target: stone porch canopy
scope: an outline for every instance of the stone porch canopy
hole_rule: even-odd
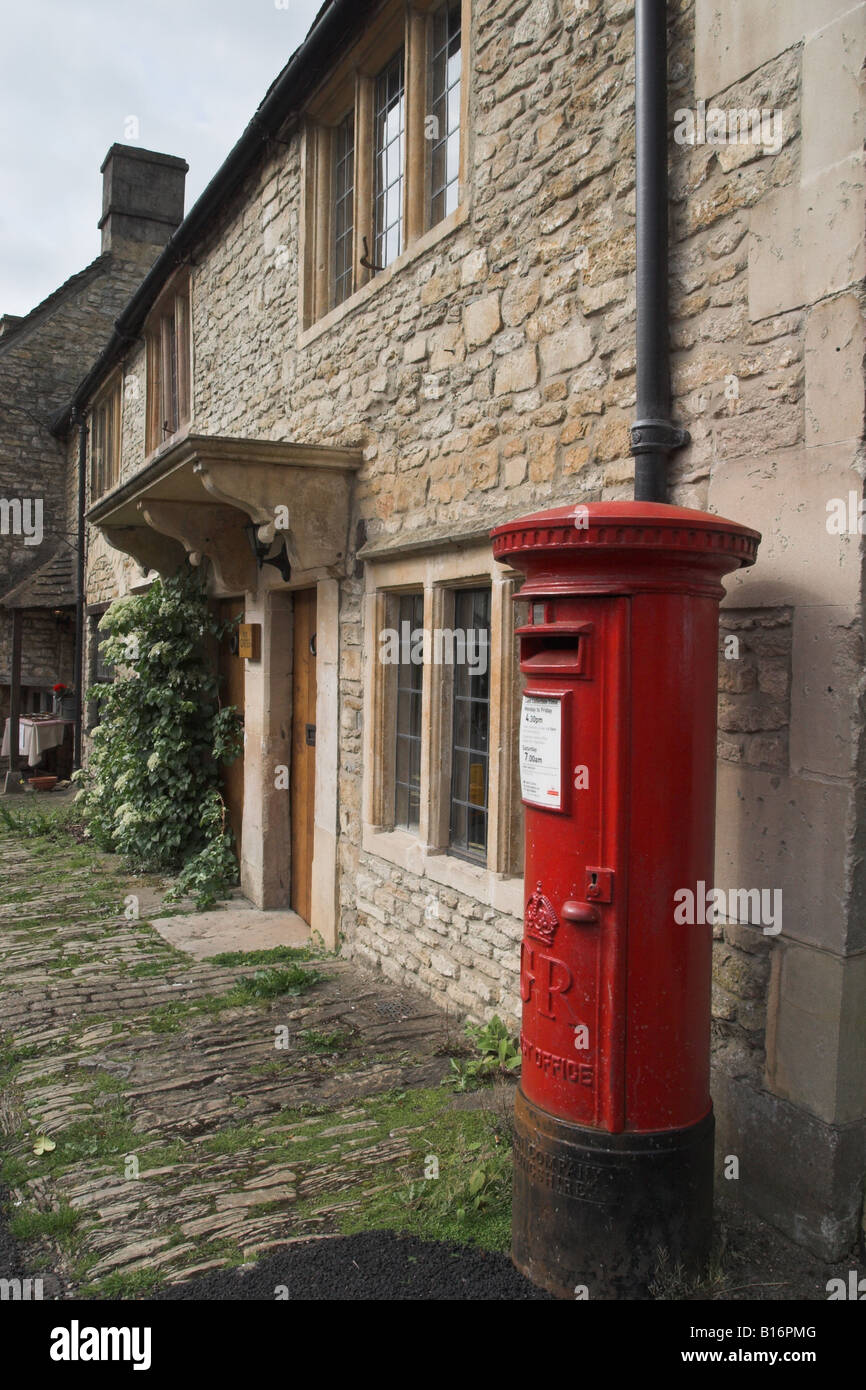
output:
[[[251,543],[254,534],[262,557],[279,552],[284,540],[293,576],[334,577],[341,573],[348,547],[352,481],[362,461],[361,450],[283,442],[189,434],[165,447],[140,471],[99,500],[86,515],[89,522],[100,529],[111,546],[133,557],[141,566],[164,575],[174,573],[186,557],[197,566],[205,556],[211,562],[217,595],[233,595],[257,590],[257,563]]]

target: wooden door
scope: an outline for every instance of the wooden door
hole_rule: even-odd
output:
[[[291,775],[290,779],[291,815],[291,908],[306,921],[310,922],[314,823],[316,711],[316,590],[297,591],[293,597],[293,686]]]
[[[218,665],[220,677],[220,700],[223,707],[234,705],[243,715],[245,708],[245,660],[237,655],[237,621],[230,632],[220,639]],[[234,834],[237,853],[240,858],[244,797],[244,755],[242,750],[233,762],[221,768],[222,791],[228,814],[229,823]],[[233,619],[243,622],[244,600],[235,598],[220,601],[217,606],[219,621],[224,624]]]

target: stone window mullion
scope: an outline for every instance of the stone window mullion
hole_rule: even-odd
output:
[[[355,124],[356,154],[355,163],[355,289],[359,288],[369,280],[372,273],[369,268],[361,265],[365,242],[369,253],[367,259],[371,259],[374,245],[373,229],[374,173],[373,159],[374,137],[374,80],[370,75],[358,73],[356,83]]]
[[[426,231],[427,217],[427,156],[425,130],[428,102],[428,83],[430,19],[428,14],[413,8],[406,14],[406,105],[407,117],[405,141],[404,234],[404,246],[408,246]]]
[[[515,686],[519,686],[519,676],[514,659],[514,577],[494,577],[492,583],[490,661],[490,722],[489,737],[491,753],[490,768],[488,838],[488,868],[500,873],[513,873],[513,808],[519,801],[519,788],[515,780],[515,761],[508,755],[517,734],[515,715]]]
[[[418,833],[421,843],[428,846],[432,844],[431,832],[434,822],[432,807],[434,792],[433,781],[436,764],[433,736],[434,711],[439,697],[435,669],[429,659],[430,642],[429,638],[435,618],[436,606],[436,592],[425,579],[424,596],[424,631],[428,636],[425,641],[425,661],[423,673],[421,708],[422,712],[421,723],[422,731],[420,785],[420,817]]]
[[[319,318],[329,311],[331,303],[332,266],[331,262],[332,242],[333,191],[332,186],[332,130],[325,126],[316,126],[315,131],[315,198],[316,216],[315,239],[316,254],[313,289],[314,301],[314,318]]]
[[[452,627],[454,606],[453,591],[435,584],[430,591],[428,659],[430,702],[429,737],[427,749],[429,772],[427,804],[429,809],[427,844],[432,851],[447,852],[450,835],[450,806],[452,725],[453,667],[433,659],[434,633]]]
[[[366,814],[367,822],[379,827],[393,828],[394,810],[394,747],[388,731],[394,728],[396,693],[395,669],[380,660],[380,633],[394,625],[395,596],[382,591],[367,596],[367,623],[369,660],[367,690],[367,705],[373,725],[373,756]]]

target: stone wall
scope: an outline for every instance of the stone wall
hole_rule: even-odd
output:
[[[757,568],[731,581],[721,629],[718,883],[783,889],[786,919],[779,939],[746,922],[727,922],[716,941],[716,1093],[722,1146],[743,1156],[744,1195],[817,1250],[838,1254],[850,1241],[862,1197],[865,1097],[852,1025],[866,1007],[862,809],[856,793],[862,760],[860,546],[857,536],[829,536],[825,501],[860,488],[864,358],[861,61],[866,48],[865,5],[766,1],[759,12],[741,0],[672,3],[671,115],[700,101],[781,113],[778,145],[672,143],[672,327],[675,412],[693,440],[673,461],[671,501],[716,510],[763,530]],[[423,538],[434,527],[486,525],[503,514],[630,493],[629,423],[634,413],[634,7],[625,0],[484,0],[473,7],[467,197],[462,210],[323,323],[302,333],[297,315],[302,257],[301,136],[274,147],[198,252],[192,276],[195,432],[362,447],[354,514],[371,540]],[[361,579],[350,577],[341,588],[339,854],[344,947],[463,1013],[516,1018],[517,921],[361,849],[363,650]],[[806,1170],[776,1182],[775,1151],[807,1134],[815,1156]],[[142,411],[124,408],[125,471],[144,459]],[[828,1000],[810,1011],[802,985],[812,963]],[[738,656],[726,656],[724,638],[737,638]]]
[[[75,545],[77,532],[75,519],[77,443],[68,448],[49,431],[53,419],[68,401],[106,342],[114,322],[152,262],[155,248],[123,243],[123,255],[103,255],[61,287],[0,341],[0,498],[40,500],[42,507],[42,543],[25,545],[25,536],[0,535],[0,594],[5,593],[40,567],[61,545]],[[8,614],[0,609],[0,681],[9,681],[11,627]],[[50,661],[44,654],[23,646],[23,682],[37,684],[37,673]]]
[[[410,983],[448,1012],[483,1020],[495,1013],[517,1028],[520,1018],[517,965],[523,922],[496,912],[467,896],[441,887],[434,891],[431,882],[363,853],[351,886],[351,906],[356,922],[348,943],[348,952],[399,983]]]

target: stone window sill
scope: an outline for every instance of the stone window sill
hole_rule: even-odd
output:
[[[172,435],[168,436],[155,448],[145,454],[142,469],[147,468],[158,461],[162,456],[174,448],[192,433],[192,420],[187,418]]]
[[[453,212],[415,241],[396,259],[385,270],[381,271],[340,305],[298,335],[298,348],[303,349],[340,324],[351,314],[362,307],[407,267],[456,230],[468,220],[470,210],[468,202],[463,202]]]
[[[388,831],[364,824],[362,836],[362,847],[364,851],[417,876],[462,894],[494,910],[522,920],[524,909],[524,886],[522,877],[504,876],[484,867],[470,864],[443,851],[431,850],[411,832],[399,830]]]

